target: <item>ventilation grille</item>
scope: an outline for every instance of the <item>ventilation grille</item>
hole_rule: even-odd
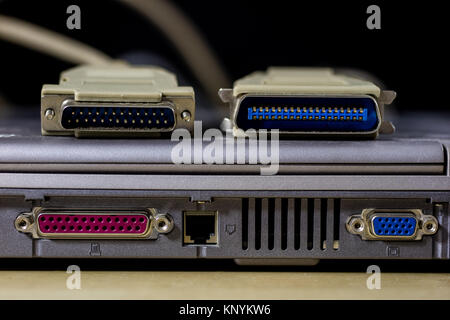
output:
[[[315,199],[293,198],[243,198],[242,203],[242,250],[339,250],[340,199]]]

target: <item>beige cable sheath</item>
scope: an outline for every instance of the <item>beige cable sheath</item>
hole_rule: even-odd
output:
[[[223,87],[227,87],[231,85],[229,78],[216,57],[193,23],[186,17],[187,16],[168,0],[119,0],[123,3],[133,8],[138,12],[145,16],[152,23],[169,39],[179,52],[195,76],[207,91],[208,95],[217,99],[218,97],[217,93],[219,88]]]
[[[113,62],[112,58],[92,47],[63,35],[19,19],[3,15],[0,15],[0,39],[8,41],[61,59],[70,63],[79,64],[103,65]]]

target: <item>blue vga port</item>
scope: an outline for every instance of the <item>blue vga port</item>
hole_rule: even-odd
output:
[[[432,215],[425,215],[421,209],[364,209],[360,215],[355,215],[351,216],[347,219],[346,228],[350,233],[360,235],[363,240],[421,240],[424,235],[432,235],[437,232],[439,227],[437,219]]]
[[[374,216],[372,220],[374,234],[378,236],[394,236],[398,237],[405,236],[409,237],[414,235],[416,231],[417,225],[417,218],[413,217],[403,216],[394,217],[396,216]]]
[[[278,129],[280,133],[303,134],[337,134],[354,133],[369,134],[377,131],[381,123],[380,114],[376,100],[370,96],[262,96],[245,96],[240,102],[236,117],[236,126],[242,130],[255,129]]]

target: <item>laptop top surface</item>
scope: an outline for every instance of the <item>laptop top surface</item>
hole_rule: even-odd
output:
[[[269,141],[266,150],[252,148],[248,142],[245,146],[245,162],[242,157],[242,151],[236,142],[224,141],[216,147],[220,146],[221,151],[213,151],[215,161],[208,158],[211,153],[211,141],[202,141],[201,147],[192,140],[189,160],[179,164],[174,164],[173,150],[180,142],[167,139],[79,139],[72,137],[41,136],[40,123],[34,119],[26,119],[14,118],[0,121],[0,172],[102,172],[181,173],[258,173],[261,166],[267,163],[267,155],[272,151],[274,155],[270,160],[277,160],[280,166],[279,174],[328,174],[332,173],[377,174],[443,174],[446,167],[446,145],[450,140],[450,119],[416,115],[404,119],[399,126],[399,132],[392,135],[381,136],[376,140],[349,141],[335,140],[279,140],[278,159],[275,159],[275,150]]]

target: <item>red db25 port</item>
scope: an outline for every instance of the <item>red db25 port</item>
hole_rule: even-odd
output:
[[[127,239],[142,238],[148,238],[152,236],[152,230],[155,219],[159,217],[154,209],[134,210],[94,210],[82,209],[78,210],[36,208],[30,213],[26,213],[19,215],[16,219],[15,223],[17,230],[26,233],[31,233],[34,238],[71,239],[75,239],[79,238],[90,239],[108,238],[112,239],[123,238]]]
[[[73,214],[43,213],[38,216],[39,230],[41,234],[96,234],[100,235],[109,234],[121,234],[134,235],[145,234],[149,224],[149,218],[143,214],[128,214],[124,213],[120,214]]]

